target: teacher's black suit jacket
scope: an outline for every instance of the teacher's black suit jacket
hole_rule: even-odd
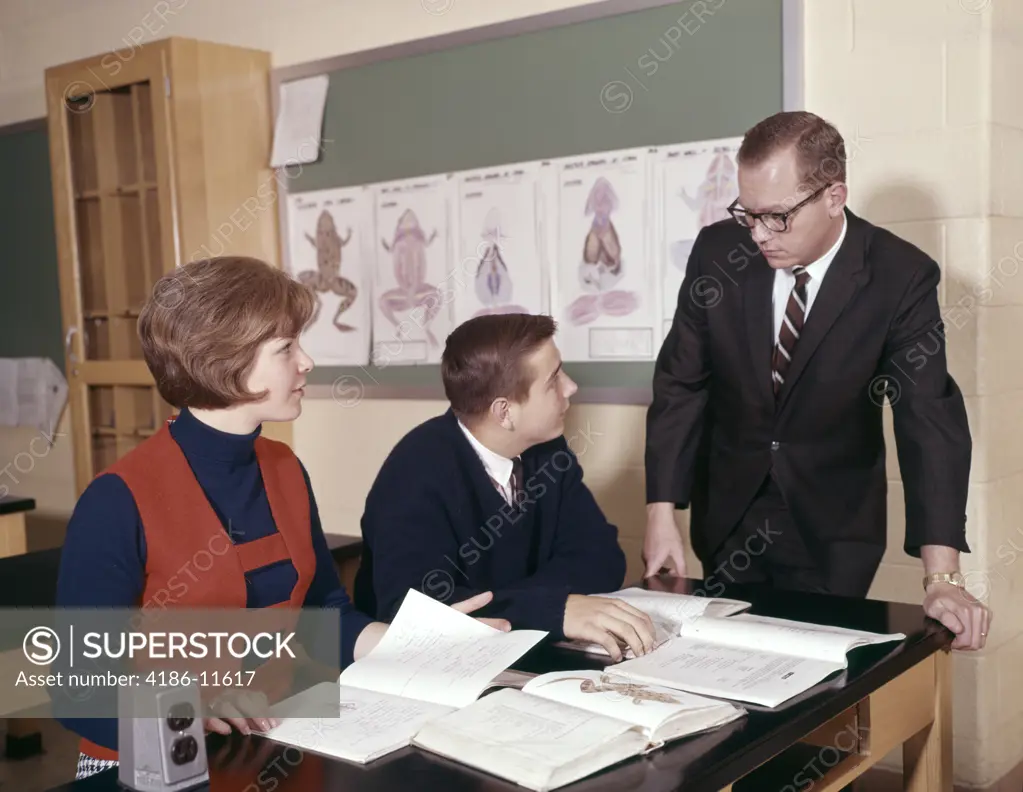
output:
[[[657,358],[647,422],[646,456],[647,500],[691,507],[691,543],[704,563],[734,529],[769,474],[773,474],[797,526],[817,551],[835,542],[858,542],[885,547],[887,486],[882,418],[883,398],[891,404],[906,506],[905,552],[919,557],[922,544],[947,545],[969,553],[964,530],[972,442],[962,394],[946,367],[945,328],[936,295],[940,274],[937,263],[911,244],[847,211],[848,230],[813,302],[779,398],[772,391],[771,358],[774,341],[772,298],[774,274],[746,229],[729,219],[703,228],[695,242],[679,294],[675,317]]]

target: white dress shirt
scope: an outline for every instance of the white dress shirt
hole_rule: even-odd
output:
[[[806,308],[804,315],[804,323],[809,314],[813,303],[820,288],[826,272],[844,240],[847,228],[847,220],[843,214],[843,226],[839,237],[832,247],[820,258],[804,268],[811,277],[806,286],[807,293]],[[796,284],[796,278],[792,271],[793,268],[775,270],[773,293],[774,342],[777,344],[784,315],[792,290]]]
[[[511,479],[514,465],[513,460],[498,454],[485,446],[471,433],[459,419],[458,425],[480,458],[490,478],[497,484],[504,499],[511,505],[513,497],[511,489]]]

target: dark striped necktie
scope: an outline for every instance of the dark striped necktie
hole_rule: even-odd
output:
[[[802,332],[806,313],[807,297],[806,287],[810,277],[805,268],[797,266],[791,269],[796,278],[796,283],[790,294],[781,326],[778,339],[775,345],[772,360],[772,376],[774,392],[776,396],[783,385],[793,356],[796,344]]]
[[[487,472],[491,482],[498,491],[511,505],[515,506],[519,504],[523,497],[522,493],[523,489],[523,467],[521,457],[517,456],[513,459],[513,466],[512,473],[507,486],[507,491]]]
[[[520,456],[516,456],[513,461],[513,469],[511,478],[509,483],[510,487],[512,504],[521,508],[524,495],[523,468],[523,464]]]

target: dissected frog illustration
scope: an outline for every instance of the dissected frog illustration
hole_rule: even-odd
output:
[[[317,256],[317,271],[307,270],[298,274],[298,280],[305,286],[314,290],[317,298],[315,311],[311,321],[315,322],[321,307],[320,294],[331,292],[342,298],[333,319],[333,325],[340,331],[345,332],[354,331],[354,327],[340,322],[341,315],[351,307],[357,296],[357,288],[351,281],[341,275],[342,257],[342,248],[351,241],[352,231],[348,227],[346,237],[342,239],[337,230],[333,217],[326,209],[318,217],[315,238],[306,233],[306,237],[316,250]]]
[[[678,699],[668,694],[650,690],[645,685],[623,681],[615,682],[611,676],[606,674],[601,674],[597,683],[587,677],[563,677],[544,684],[554,684],[559,682],[574,681],[580,681],[579,690],[584,693],[614,693],[632,699],[633,704],[639,705],[646,701],[653,701],[665,703],[681,703]]]
[[[727,208],[737,195],[738,191],[736,167],[727,150],[720,149],[715,152],[704,179],[698,186],[695,195],[691,198],[684,187],[679,191],[679,195],[690,209],[698,214],[698,230],[715,222],[729,218]]]
[[[512,282],[500,246],[501,235],[499,210],[491,208],[486,216],[481,236],[485,243],[476,274],[476,293],[482,305],[489,306],[510,301],[512,292]]]
[[[585,214],[594,216],[584,243],[582,263],[579,268],[580,284],[587,293],[581,294],[567,306],[568,318],[573,324],[582,325],[594,321],[602,315],[618,317],[628,315],[639,307],[639,299],[635,292],[612,288],[623,278],[624,272],[622,249],[611,215],[619,208],[619,200],[613,186],[607,178],[599,176],[590,191],[585,208]]]
[[[422,319],[417,321],[431,345],[437,346],[438,342],[429,327],[430,322],[435,318],[441,307],[441,296],[437,287],[426,282],[427,272],[426,248],[438,237],[436,228],[427,239],[414,210],[406,209],[399,218],[392,242],[381,239],[384,249],[393,256],[394,273],[398,286],[381,294],[379,304],[381,311],[389,321],[397,327],[399,323],[395,316],[396,312],[419,308],[423,309]]]
[[[729,219],[727,208],[738,194],[736,167],[727,149],[719,149],[715,153],[703,179],[696,189],[696,194],[691,197],[683,186],[677,194],[693,212],[697,214],[697,234],[703,227],[722,220]],[[687,268],[688,260],[695,242],[695,235],[691,238],[676,240],[670,244],[670,258],[674,266],[684,274]]]
[[[584,284],[603,290],[619,280],[622,274],[622,251],[618,235],[610,215],[618,209],[619,203],[617,195],[612,185],[604,176],[597,178],[590,192],[585,209],[586,215],[593,215],[593,219],[584,243],[583,254],[583,263],[580,269],[580,278]]]
[[[523,306],[511,304],[513,286],[509,270],[504,258],[500,240],[508,238],[502,233],[500,213],[497,207],[493,207],[488,212],[484,221],[481,237],[484,241],[482,254],[480,258],[475,277],[475,293],[483,307],[475,315],[514,313],[524,313],[528,312]]]

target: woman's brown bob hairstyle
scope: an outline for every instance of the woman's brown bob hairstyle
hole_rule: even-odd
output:
[[[175,408],[218,409],[261,400],[266,394],[251,394],[244,385],[260,347],[268,339],[297,337],[314,315],[315,295],[283,271],[255,258],[231,256],[194,261],[163,276],[154,286],[153,292],[139,315],[138,332],[145,360],[164,400]]]

